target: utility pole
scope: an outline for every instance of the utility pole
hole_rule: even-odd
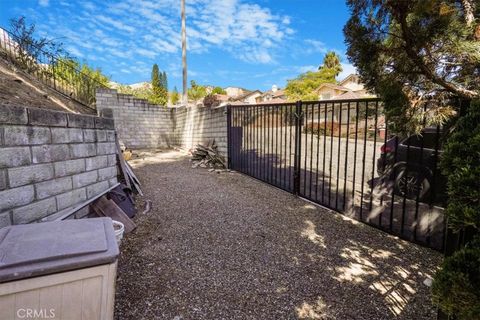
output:
[[[183,87],[182,100],[182,104],[187,105],[188,101],[187,90],[187,58],[186,56],[187,52],[186,33],[186,29],[185,6],[185,0],[181,0],[181,23],[182,51],[182,55],[183,77]]]

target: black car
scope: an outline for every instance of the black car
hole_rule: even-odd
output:
[[[441,175],[438,165],[442,152],[441,135],[442,133],[435,128],[427,128],[417,135],[413,135],[403,139],[395,136],[387,141],[381,148],[381,154],[377,161],[377,171],[381,178],[394,181],[394,190],[397,195],[404,196],[410,199],[418,199],[421,201],[426,201],[430,199],[436,202],[444,198],[445,192],[445,177]],[[435,192],[434,197],[429,197],[433,189]]]

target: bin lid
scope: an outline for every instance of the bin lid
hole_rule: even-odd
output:
[[[15,280],[54,273],[111,263],[117,259],[119,252],[118,246],[115,236],[111,218],[104,217],[98,218],[58,221],[11,226],[0,229],[0,283]]]

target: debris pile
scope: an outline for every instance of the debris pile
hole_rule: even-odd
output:
[[[214,138],[203,144],[197,144],[192,152],[192,156],[193,168],[199,167],[206,168],[226,168],[225,160],[219,153],[218,148],[216,144]]]

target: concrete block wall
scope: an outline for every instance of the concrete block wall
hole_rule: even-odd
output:
[[[150,104],[146,100],[136,98],[131,95],[121,94],[113,89],[97,89],[96,104],[99,114],[114,118],[115,122],[115,128],[119,138],[128,148],[135,149],[144,149],[164,147],[173,147],[172,140],[174,130],[173,125],[173,110],[161,106]]]
[[[114,124],[113,120],[86,115],[71,114],[41,109],[3,106],[0,110],[0,227],[11,225],[43,221],[62,214],[77,204],[95,196],[117,183],[117,165]]]
[[[177,108],[175,114],[176,123],[175,128],[175,144],[183,148],[190,149],[199,143],[203,143],[211,139],[215,139],[215,141],[221,154],[226,157],[228,152],[227,143],[227,118],[226,107],[209,108],[205,107],[183,107],[181,108]]]
[[[119,138],[127,147],[132,149],[167,148],[175,146],[190,149],[198,143],[204,142],[214,138],[222,155],[227,156],[227,122],[226,107],[211,108],[205,107],[195,107],[167,108],[151,104],[144,100],[136,98],[130,95],[120,94],[114,89],[98,89],[97,94],[97,109],[101,115],[113,117],[115,121],[115,128]]]

